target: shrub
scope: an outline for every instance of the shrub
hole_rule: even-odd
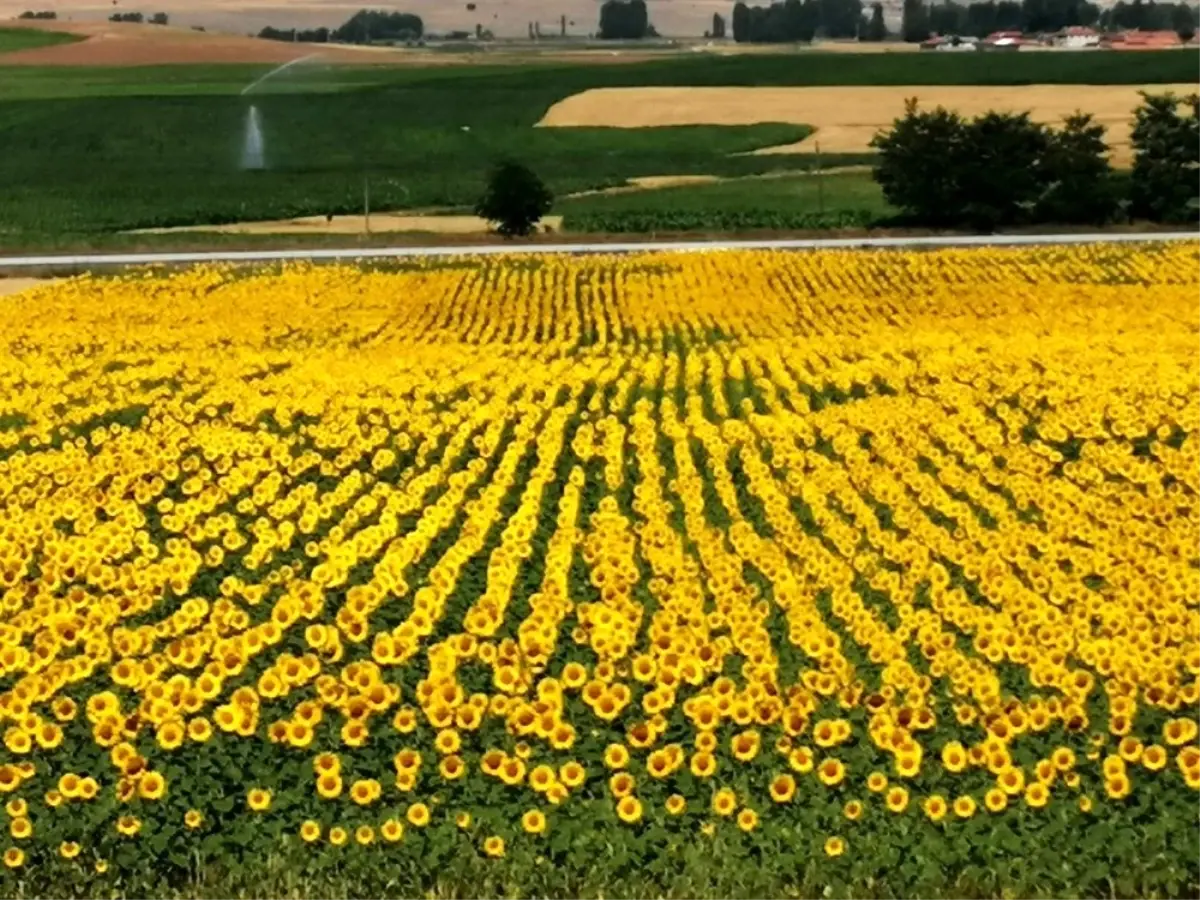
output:
[[[1090,114],[1078,113],[1066,118],[1061,129],[1051,132],[1044,162],[1044,176],[1049,184],[1038,204],[1036,214],[1037,220],[1075,224],[1105,224],[1117,217],[1119,206],[1119,190],[1107,157],[1107,146],[1104,139],[1105,127],[1094,121]]]
[[[1130,203],[1132,216],[1163,222],[1195,221],[1200,203],[1198,180],[1200,173],[1200,95],[1194,94],[1180,99],[1172,94],[1154,95],[1143,93],[1144,102],[1135,110],[1135,124],[1131,136],[1134,158],[1130,182]]]
[[[969,121],[942,108],[924,112],[910,99],[904,116],[896,120],[891,130],[877,134],[870,144],[881,153],[874,175],[889,203],[903,211],[905,217],[916,224],[940,227],[964,225],[980,230],[1041,222],[1101,224],[1114,218],[1117,208],[1115,184],[1107,158],[1103,127],[1081,112],[1067,118],[1059,131],[1032,121],[1028,113],[988,112]]]
[[[869,145],[881,152],[874,176],[889,203],[929,225],[950,225],[957,221],[960,214],[961,194],[960,163],[964,154],[965,122],[958,114],[940,107],[930,111],[919,110],[915,97],[906,101],[904,116],[895,121],[890,131],[877,133]]]
[[[505,237],[524,236],[532,232],[541,218],[550,210],[553,200],[551,192],[531,169],[517,162],[507,161],[497,166],[491,174],[485,193],[476,205],[475,210],[478,215],[496,224],[496,230]]]

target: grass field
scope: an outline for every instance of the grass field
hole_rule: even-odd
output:
[[[294,67],[252,95],[262,117],[269,171],[245,173],[238,168],[248,101],[237,92],[270,69],[244,66],[158,67],[144,69],[2,69],[0,84],[0,243],[17,246],[69,235],[86,237],[123,229],[359,211],[364,173],[370,176],[372,203],[378,209],[470,205],[478,196],[487,170],[500,155],[515,154],[533,165],[557,194],[619,184],[631,176],[692,174],[743,175],[797,168],[796,159],[732,155],[795,141],[808,132],[795,124],[697,130],[533,129],[552,104],[589,88],[652,85],[1175,83],[1193,77],[1194,52],[1118,55],[1064,54],[949,56],[820,54],[672,59],[622,65],[461,66],[431,69],[404,67],[330,67],[317,61]]]
[[[1188,897],[1200,891],[1197,863],[1200,417],[1196,244],[916,252],[718,253],[462,258],[356,268],[204,269],[69,280],[5,298],[0,390],[0,796],[7,817],[0,890],[5,896]]]
[[[68,34],[33,29],[17,28],[8,28],[0,26],[0,54],[16,51],[76,42],[80,39]],[[3,65],[3,59],[0,55],[0,65]]]

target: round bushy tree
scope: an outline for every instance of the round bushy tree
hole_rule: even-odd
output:
[[[549,212],[553,201],[552,193],[531,169],[514,161],[506,161],[499,164],[491,173],[485,193],[474,209],[479,216],[495,224],[497,232],[507,237],[524,236],[532,233],[540,219]]]

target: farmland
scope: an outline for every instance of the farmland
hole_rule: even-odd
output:
[[[0,888],[6,894],[473,896],[1195,896],[1196,848],[1200,449],[1195,244],[1027,249],[471,258],[368,267],[212,268],[72,279],[7,297],[0,361],[0,718],[0,787],[8,818]]]
[[[792,121],[676,128],[535,128],[554,104],[595,88],[856,85],[864,86],[1080,84],[1167,85],[1194,81],[1194,52],[1117,55],[1033,54],[1018,60],[1011,56],[793,54],[669,59],[608,65],[532,62],[527,65],[398,66],[332,65],[319,59],[295,66],[243,98],[238,92],[269,71],[271,66],[13,67],[0,69],[0,242],[11,248],[104,240],[124,230],[358,212],[366,181],[374,209],[460,211],[478,198],[487,171],[500,156],[515,155],[533,165],[558,196],[621,184],[630,178],[652,175],[744,176],[809,169],[817,162],[809,153],[761,155],[752,151],[799,142],[813,133],[810,124]],[[266,171],[241,171],[239,161],[249,103],[260,112],[268,162]],[[838,166],[864,162],[862,154],[824,155],[822,165]]]

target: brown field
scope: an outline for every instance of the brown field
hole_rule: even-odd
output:
[[[868,151],[871,137],[903,113],[905,98],[917,97],[925,108],[941,105],[969,116],[991,110],[1031,111],[1035,120],[1053,124],[1079,109],[1090,113],[1109,128],[1108,139],[1116,165],[1128,162],[1132,111],[1140,102],[1139,91],[1190,93],[1195,85],[1104,86],[1086,85],[1059,86],[1030,85],[998,87],[952,86],[741,88],[617,88],[589,90],[568,98],[551,107],[539,125],[552,127],[575,126],[645,127],[675,125],[741,125],[774,122],[808,124],[816,129],[814,136],[796,144],[767,148],[762,153],[810,152],[855,153]]]

